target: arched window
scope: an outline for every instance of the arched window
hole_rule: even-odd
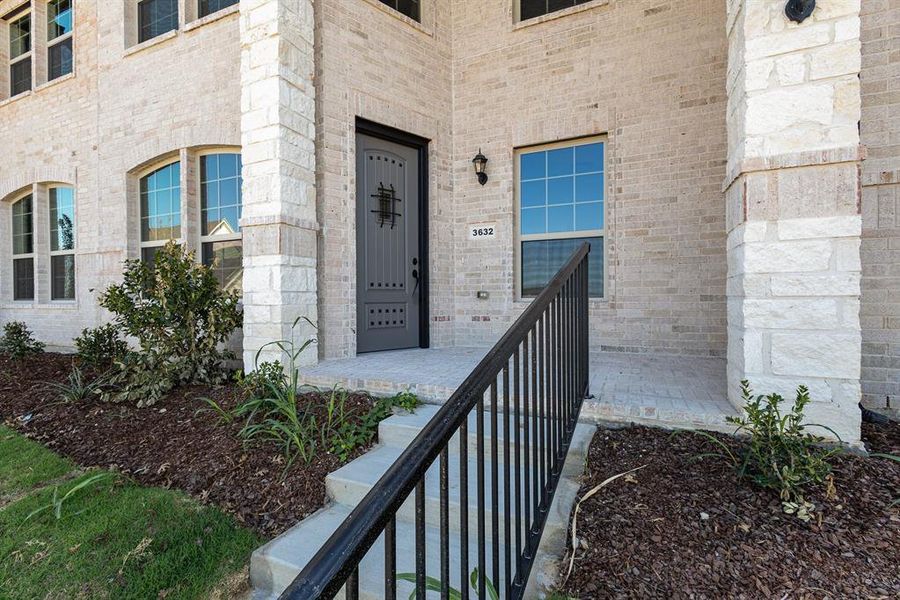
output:
[[[12,207],[13,299],[20,301],[30,301],[35,299],[33,206],[33,196],[29,194],[15,202]]]
[[[241,154],[217,152],[200,155],[201,244],[203,264],[211,266],[223,289],[240,291],[242,286],[242,245],[239,221],[242,208],[242,180],[241,173],[242,167]]]
[[[71,187],[55,186],[49,189],[50,263],[51,285],[51,300],[75,300],[75,206],[74,191]]]
[[[181,238],[181,163],[177,161],[160,168],[140,178],[141,256],[143,260],[152,262],[157,250],[169,240]]]

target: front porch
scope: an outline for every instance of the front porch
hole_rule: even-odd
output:
[[[639,422],[668,427],[696,427],[732,430],[725,423],[725,416],[737,414],[727,399],[725,359],[714,358],[604,352],[593,352],[590,361],[590,391],[594,398],[586,400],[581,419],[589,421]],[[363,354],[350,358],[326,360],[301,372],[303,383],[320,387],[340,386],[347,389],[363,389],[376,394],[390,395],[408,389],[425,402],[442,404],[473,370],[488,349],[473,347],[451,347],[438,349],[415,349]]]

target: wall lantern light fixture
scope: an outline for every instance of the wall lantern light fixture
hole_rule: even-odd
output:
[[[473,166],[479,182],[483,187],[488,182],[488,176],[485,172],[485,168],[488,160],[482,153],[480,148],[478,154],[473,159]]]
[[[789,19],[798,23],[802,23],[806,19],[812,14],[816,6],[816,0],[789,0],[784,11]]]

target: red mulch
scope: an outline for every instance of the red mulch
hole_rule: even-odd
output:
[[[900,598],[900,506],[889,507],[893,499],[900,498],[900,465],[887,460],[846,455],[836,461],[834,475],[838,498],[828,502],[822,490],[809,495],[822,521],[806,524],[783,512],[776,494],[737,479],[729,465],[717,459],[694,460],[697,455],[715,450],[711,443],[696,435],[679,434],[643,427],[599,431],[590,448],[587,479],[579,497],[611,476],[647,464],[644,469],[610,484],[582,505],[577,531],[586,546],[578,550],[574,571],[563,592],[575,598]],[[882,429],[864,428],[874,451],[898,451],[900,426]],[[722,439],[735,448],[736,440],[721,435]]]
[[[85,466],[97,466],[116,469],[143,484],[180,489],[199,499],[215,504],[264,536],[270,537],[279,534],[322,506],[325,501],[325,476],[342,464],[336,456],[320,450],[308,466],[298,459],[283,477],[284,465],[281,453],[273,445],[255,445],[245,449],[237,435],[240,424],[223,424],[199,397],[210,397],[224,407],[231,408],[240,400],[240,391],[234,386],[191,386],[178,389],[162,402],[149,408],[95,401],[72,404],[60,404],[55,393],[47,389],[46,381],[65,381],[72,366],[72,356],[48,353],[26,359],[17,364],[0,357],[0,421]],[[354,394],[346,406],[363,412],[371,406],[371,401],[366,395]]]

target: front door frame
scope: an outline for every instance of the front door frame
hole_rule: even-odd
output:
[[[419,283],[420,292],[419,303],[419,348],[430,348],[429,282],[430,264],[428,251],[429,197],[429,186],[428,139],[362,118],[357,116],[355,133],[353,137],[355,145],[356,134],[361,134],[410,147],[417,151],[419,164],[419,246],[418,250],[420,278]]]

